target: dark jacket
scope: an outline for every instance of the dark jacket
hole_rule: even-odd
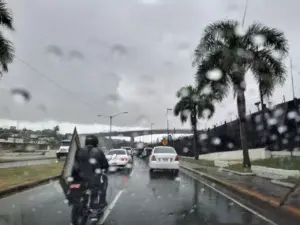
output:
[[[102,170],[106,170],[110,167],[104,153],[101,149],[93,147],[94,146],[85,146],[85,147],[77,151],[75,157],[75,163],[73,173],[74,171],[73,176],[74,180],[81,181],[86,181],[90,183],[94,183],[98,181],[99,179],[99,171]]]

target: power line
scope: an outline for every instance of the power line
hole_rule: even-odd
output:
[[[50,78],[45,74],[41,72],[30,64],[16,55],[13,56],[16,58],[22,63],[33,70],[34,71],[40,76],[41,76],[50,82],[55,85],[59,88],[63,90],[70,95],[78,100],[79,100],[84,104],[92,108],[97,110],[96,107],[91,104],[87,102],[82,99],[79,99],[78,96],[77,96],[69,90],[64,87],[58,83],[54,80]]]

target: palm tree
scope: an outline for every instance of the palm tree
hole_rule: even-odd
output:
[[[0,62],[2,69],[0,73],[9,71],[8,70],[8,64],[12,62],[13,60],[14,53],[14,49],[12,43],[4,37],[2,32],[0,32]],[[10,10],[6,7],[6,2],[5,4],[3,0],[0,0],[0,25],[1,25],[12,31],[14,30],[12,23],[12,14]]]
[[[193,150],[194,156],[197,161],[199,153],[197,146],[197,139],[198,141],[197,132],[197,122],[198,118],[211,118],[214,113],[215,108],[211,100],[204,95],[199,95],[198,90],[190,85],[189,85],[182,88],[177,92],[177,96],[179,100],[174,108],[174,115],[176,116],[180,115],[180,120],[181,118],[182,123],[185,123],[189,117],[192,128],[193,134]]]
[[[211,88],[212,93],[217,92],[219,101],[224,99],[233,87],[234,92],[234,96],[237,96],[237,105],[240,124],[240,133],[243,152],[243,163],[244,167],[251,167],[247,144],[245,97],[244,93],[246,89],[245,78],[245,74],[250,70],[260,86],[261,95],[270,95],[277,84],[281,85],[285,82],[286,76],[286,68],[283,61],[288,52],[288,45],[284,33],[274,28],[270,28],[259,23],[255,23],[249,26],[244,33],[239,32],[239,26],[238,21],[226,20],[213,23],[205,28],[203,36],[195,51],[195,57],[193,65],[197,66],[196,79],[198,88],[201,89],[207,85]]]

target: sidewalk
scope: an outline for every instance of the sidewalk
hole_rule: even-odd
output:
[[[275,184],[271,183],[271,180],[270,180],[256,176],[242,176],[234,174],[230,172],[224,171],[220,168],[216,167],[208,167],[202,166],[184,161],[180,161],[180,166],[187,169],[193,169],[197,171],[202,172],[205,177],[209,179],[222,184],[243,193],[259,199],[270,204],[274,206],[280,206],[280,203],[283,202],[283,207],[289,211],[299,216],[300,216],[300,189],[299,187],[294,190],[290,188],[285,187]],[[284,198],[291,192],[286,199]]]

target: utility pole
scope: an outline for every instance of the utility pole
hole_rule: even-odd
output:
[[[167,108],[167,139],[169,143],[169,125],[168,112],[173,110],[169,108]]]

